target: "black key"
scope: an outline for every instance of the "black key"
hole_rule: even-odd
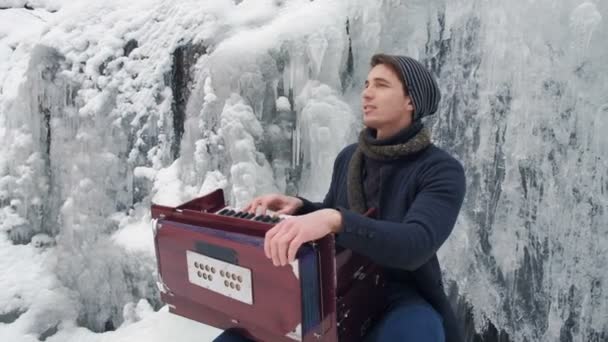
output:
[[[243,218],[248,215],[247,214],[246,212],[245,212],[236,212],[238,213],[234,216],[237,218]]]
[[[274,217],[271,221],[273,223],[277,223],[281,221],[281,218],[277,216],[278,217]]]
[[[230,210],[225,214],[228,216],[234,216],[236,212],[237,211],[231,210]]]
[[[268,223],[272,220],[272,217],[267,215],[263,217],[262,221]]]
[[[256,216],[255,213],[249,213],[246,217],[245,215],[245,219],[251,219],[255,217]]]
[[[217,214],[222,215],[226,215],[227,211],[228,213],[230,209],[226,208],[222,210]]]
[[[258,215],[260,216],[256,216],[254,219],[254,221],[261,221],[263,217],[263,215]]]

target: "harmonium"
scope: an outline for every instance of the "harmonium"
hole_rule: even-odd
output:
[[[264,254],[263,244],[265,232],[285,217],[251,214],[232,209],[225,204],[223,191],[219,189],[207,195],[194,199],[176,207],[151,205],[158,272],[158,285],[162,301],[167,304],[171,313],[222,329],[237,328],[244,336],[256,341],[280,342],[301,341],[351,342],[360,341],[386,306],[385,280],[380,268],[368,259],[336,245],[333,234],[301,246],[293,263],[285,266],[275,266]]]

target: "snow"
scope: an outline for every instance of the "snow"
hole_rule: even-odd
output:
[[[291,105],[289,101],[285,96],[282,96],[278,98],[277,99],[276,103],[277,111],[290,111],[291,109]]]
[[[148,304],[144,302],[140,302],[137,304],[130,304],[125,307],[125,324],[121,329],[100,334],[96,334],[87,329],[74,326],[65,326],[56,334],[48,338],[46,341],[55,342],[70,342],[89,341],[94,342],[139,341],[164,342],[172,340],[189,341],[210,341],[221,331],[172,314],[168,312],[168,306],[156,312],[152,311]]]
[[[244,1],[237,5],[233,1],[184,2],[178,7],[160,1],[110,2],[100,3],[47,1],[27,2],[34,10],[22,9],[26,2],[13,1],[2,5],[13,9],[0,11],[0,52],[3,62],[0,66],[0,101],[2,138],[12,140],[13,147],[2,149],[2,191],[11,204],[3,209],[4,262],[18,268],[31,267],[30,278],[9,277],[3,312],[17,310],[17,319],[9,324],[0,323],[2,337],[8,340],[32,340],[50,334],[46,341],[97,340],[164,340],[171,338],[200,341],[217,334],[218,330],[168,314],[165,307],[157,312],[143,299],[127,295],[126,281],[140,282],[129,291],[150,298],[149,287],[153,279],[140,278],[155,267],[152,235],[150,230],[149,203],[175,205],[220,187],[227,190],[234,205],[239,206],[256,194],[279,190],[273,183],[273,168],[254,144],[265,132],[259,121],[259,107],[237,94],[225,95],[209,77],[204,78],[200,104],[202,112],[219,109],[217,135],[204,138],[193,131],[193,154],[169,162],[167,150],[171,137],[171,90],[158,87],[171,67],[169,55],[180,39],[188,38],[213,44],[211,39],[225,32],[225,39],[213,39],[217,45],[211,64],[245,48],[255,56],[285,41],[295,40],[320,22],[312,16],[324,12],[325,25],[330,21],[339,3],[322,5],[301,1],[285,3]],[[48,129],[36,119],[42,115],[35,92],[53,89],[43,96],[49,110],[62,113],[48,121],[53,141],[49,151],[44,152],[44,134],[35,128]],[[213,143],[231,164],[228,168],[212,169],[204,152]],[[132,187],[132,191],[148,193],[147,200],[123,212],[111,209],[129,202],[130,195],[117,189]],[[39,222],[31,226],[32,209],[36,206],[57,218],[50,223]],[[117,331],[98,333],[107,318],[120,324]],[[319,74],[323,51],[311,50],[311,61]],[[188,111],[196,130],[206,129],[195,109]],[[139,45],[126,58],[122,49],[130,38],[137,40]],[[258,75],[252,73],[249,83],[240,82],[245,92],[255,90]],[[29,244],[13,246],[7,238],[21,236]],[[49,166],[46,155],[53,161],[50,179],[39,171]],[[132,150],[123,149],[129,134],[134,135]],[[39,316],[55,307],[51,320]],[[291,107],[287,98],[276,101],[281,106]],[[83,319],[93,331],[80,326]],[[323,36],[316,35],[316,42],[322,44]],[[212,67],[215,77],[222,68]],[[61,73],[48,77],[59,68]],[[32,254],[24,258],[19,253]]]
[[[173,206],[221,187],[232,207],[240,207],[257,194],[272,192],[298,193],[317,201],[323,197],[330,180],[333,160],[342,147],[355,141],[360,125],[359,95],[372,53],[382,51],[433,59],[444,97],[438,116],[429,122],[436,142],[464,162],[469,182],[467,198],[456,228],[439,255],[448,281],[456,282],[463,297],[471,304],[477,330],[490,321],[518,340],[560,340],[572,324],[578,325],[571,340],[584,340],[606,331],[608,303],[606,263],[608,252],[606,183],[608,110],[606,76],[606,5],[598,1],[542,1],[488,2],[299,0],[128,1],[0,0],[0,41],[0,315],[0,341],[143,341],[210,341],[220,330],[167,313],[155,290],[156,265],[149,209],[152,203]],[[180,46],[189,58],[187,90],[174,88],[174,51]],[[182,118],[174,119],[174,91],[189,95]],[[179,143],[174,125],[182,119],[184,130]],[[103,332],[108,321],[117,329]]]
[[[31,48],[33,43],[39,36],[45,24],[44,12],[38,11],[27,11],[14,9],[0,10],[0,61],[4,61],[0,66],[0,94],[3,94],[2,98],[10,97],[14,87],[7,86],[17,84],[24,72],[27,65],[25,56]]]

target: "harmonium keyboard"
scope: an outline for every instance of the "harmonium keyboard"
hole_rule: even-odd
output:
[[[342,342],[360,341],[386,306],[384,277],[378,266],[348,249],[337,247],[332,233],[320,240],[301,245],[295,261],[286,266],[276,266],[264,255],[263,242],[266,231],[286,217],[250,214],[226,207],[223,191],[220,189],[176,207],[151,204],[158,271],[158,285],[162,301],[167,304],[171,313],[222,329],[234,328],[250,339],[270,342],[311,341]]]

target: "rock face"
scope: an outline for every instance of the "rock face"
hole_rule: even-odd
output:
[[[220,186],[237,207],[258,194],[275,191],[321,199],[329,184],[333,160],[342,147],[354,141],[360,125],[359,97],[372,54],[379,52],[407,54],[425,63],[437,78],[443,97],[438,112],[425,123],[432,128],[434,141],[462,161],[467,175],[467,196],[455,231],[439,252],[448,291],[470,341],[605,341],[608,337],[608,272],[605,266],[608,253],[608,140],[607,25],[608,5],[599,2],[501,1],[393,1],[389,2],[351,1],[322,2],[292,1],[212,1],[208,4],[148,1],[120,5],[96,4],[92,8],[60,1],[15,2],[0,12],[1,18],[28,18],[40,28],[27,35],[0,26],[0,211],[0,234],[5,234],[11,247],[27,245],[66,261],[49,267],[71,303],[52,310],[53,303],[11,299],[0,314],[0,321],[11,324],[31,309],[54,314],[35,332],[44,339],[57,333],[59,321],[72,320],[95,331],[114,330],[126,320],[123,308],[147,297],[155,309],[161,305],[154,287],[156,267],[151,242],[135,252],[120,239],[137,222],[145,222],[150,201],[176,204]],[[27,298],[28,294],[16,286],[7,298]]]

